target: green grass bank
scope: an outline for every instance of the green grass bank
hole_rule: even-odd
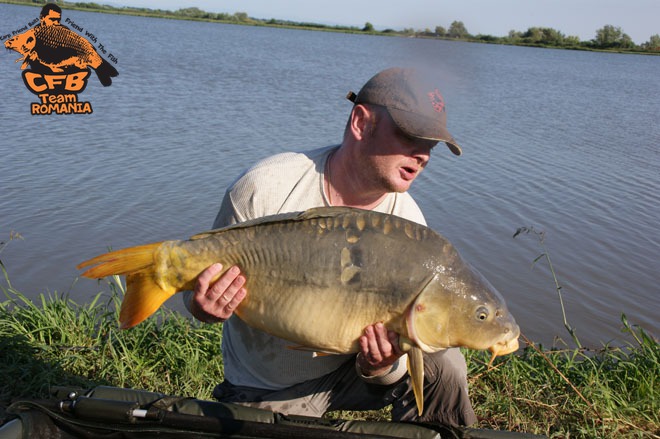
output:
[[[121,284],[115,278],[89,304],[79,305],[63,295],[54,294],[32,301],[11,287],[9,278],[0,262],[6,285],[0,287],[0,417],[5,417],[4,409],[15,398],[46,398],[50,386],[67,385],[86,387],[105,385],[134,388],[211,400],[213,386],[224,377],[220,345],[222,325],[204,325],[178,313],[163,309],[154,316],[131,330],[119,331],[117,309],[123,295]],[[480,420],[479,427],[543,434],[553,438],[660,438],[660,344],[652,335],[630,324],[622,316],[622,327],[629,342],[624,346],[604,346],[595,350],[582,348],[546,349],[526,340],[520,352],[497,359],[492,369],[487,367],[489,357],[487,352],[465,351],[468,364],[471,397]],[[378,420],[389,420],[389,411],[370,412],[334,412],[331,417]]]

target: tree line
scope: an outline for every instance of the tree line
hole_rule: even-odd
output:
[[[636,45],[628,34],[619,27],[611,25],[606,25],[596,31],[593,39],[588,41],[582,41],[576,36],[567,36],[558,30],[545,27],[530,27],[524,32],[512,30],[504,37],[498,37],[480,34],[475,36],[470,35],[462,21],[454,21],[448,29],[438,25],[433,32],[426,30],[421,34],[425,36],[434,36],[448,38],[471,40],[493,43],[520,45],[530,45],[569,48],[581,48],[605,50],[654,51],[660,53],[660,34],[651,35],[648,41],[640,45]]]
[[[379,31],[368,21],[363,27],[349,26],[330,26],[316,23],[291,21],[278,19],[259,19],[250,17],[246,12],[224,13],[207,12],[196,7],[181,8],[175,11],[158,9],[127,7],[118,7],[91,2],[70,2],[56,1],[63,7],[71,9],[85,9],[105,12],[196,20],[214,21],[239,24],[300,28],[355,33],[362,33],[425,38],[434,38],[499,44],[591,50],[614,50],[618,51],[660,53],[660,34],[651,35],[647,42],[637,45],[633,41],[620,27],[608,24],[597,30],[593,39],[583,42],[576,36],[567,36],[558,30],[545,27],[529,27],[526,32],[511,30],[508,35],[501,37],[481,34],[471,35],[462,21],[453,21],[449,27],[437,26],[433,29],[416,30],[411,28],[401,30],[387,29]],[[17,3],[45,4],[44,0],[12,0],[4,2]]]

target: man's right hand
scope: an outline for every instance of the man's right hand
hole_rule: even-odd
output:
[[[223,322],[231,316],[239,304],[245,297],[247,292],[244,286],[246,279],[241,273],[239,266],[232,266],[221,276],[214,282],[211,281],[221,272],[223,268],[222,264],[216,263],[206,269],[198,276],[191,301],[190,306],[190,310],[194,317],[203,322],[210,323]]]

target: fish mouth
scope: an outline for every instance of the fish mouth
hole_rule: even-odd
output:
[[[493,362],[497,356],[505,355],[514,352],[519,349],[519,342],[517,337],[509,340],[499,342],[495,344],[488,348],[488,349],[492,354],[491,358],[487,367],[491,367]]]

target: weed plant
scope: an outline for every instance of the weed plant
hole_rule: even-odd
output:
[[[118,278],[109,278],[106,292],[97,294],[89,304],[79,305],[64,295],[42,295],[34,302],[13,288],[0,260],[6,286],[0,286],[0,420],[7,405],[18,398],[45,398],[51,386],[76,386],[87,388],[102,385],[133,388],[211,400],[212,387],[224,378],[220,345],[222,334],[221,325],[206,325],[165,309],[129,331],[118,330],[118,307],[125,292]],[[518,353],[498,358],[492,368],[488,367],[489,354],[485,352],[466,351],[471,398],[479,419],[479,427],[542,434],[552,438],[660,438],[660,344],[650,333],[631,324],[622,315],[622,329],[630,340],[625,346],[604,346],[595,350],[583,348],[546,349],[526,339],[526,347]],[[377,420],[390,420],[389,409],[369,412],[333,412],[329,417]]]

